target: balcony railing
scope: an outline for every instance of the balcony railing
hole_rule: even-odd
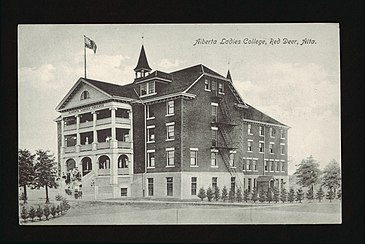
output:
[[[71,153],[76,151],[76,150],[75,146],[68,146],[70,147],[66,147],[64,152],[67,153]]]
[[[86,144],[88,145],[81,145],[80,150],[83,151],[88,151],[92,150],[92,145],[90,144]]]
[[[97,145],[97,149],[105,149],[110,148],[110,142],[99,142]]]
[[[99,169],[98,171],[98,175],[110,175],[110,169]]]
[[[76,124],[71,124],[69,125],[65,125],[64,127],[64,131],[75,130],[76,128]]]
[[[125,124],[130,125],[131,123],[131,122],[129,118],[122,118],[116,117],[116,123],[119,124]]]
[[[79,128],[85,128],[92,127],[93,126],[93,122],[91,121],[86,121],[88,122],[84,122],[79,124]]]
[[[125,148],[130,149],[131,147],[131,142],[118,141],[118,148]]]
[[[100,119],[96,121],[96,125],[110,124],[111,122],[111,118],[103,118],[105,119]]]
[[[128,175],[129,173],[129,169],[127,168],[118,168],[118,175]]]

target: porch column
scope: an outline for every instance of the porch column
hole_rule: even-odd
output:
[[[75,115],[76,117],[76,138],[77,136],[76,143],[76,152],[80,152],[80,138],[79,129],[80,119],[79,115]]]
[[[61,120],[61,147],[60,149],[61,157],[63,157],[65,149],[65,145],[64,130],[64,124],[65,122],[63,118]]]
[[[116,109],[118,108],[113,107],[111,109],[110,107],[111,113],[111,121],[112,119],[111,124],[111,148],[117,148],[116,131]]]
[[[134,142],[133,133],[133,116],[132,109],[129,110],[130,128],[129,133],[130,149],[131,149],[130,152],[131,152],[130,157],[128,164],[129,168],[129,174],[132,175],[133,175],[134,171],[134,157],[133,150],[134,152],[133,145],[133,140]]]
[[[97,119],[97,115],[96,111],[94,111],[92,112],[93,118],[93,137],[92,150],[97,150],[97,139],[98,141],[97,136],[96,125]]]

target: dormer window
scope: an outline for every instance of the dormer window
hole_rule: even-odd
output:
[[[155,87],[155,81],[151,81],[153,82],[144,83],[140,85],[140,96],[142,96],[156,94]]]
[[[218,83],[218,92],[220,93],[224,93],[224,88],[223,83]]]
[[[86,91],[83,91],[81,95],[80,100],[82,100],[90,98],[90,93],[89,92],[85,90]]]

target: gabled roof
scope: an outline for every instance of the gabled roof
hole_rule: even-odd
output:
[[[141,83],[141,82],[155,78],[157,78],[168,81],[172,82],[172,75],[168,73],[157,70],[144,77],[137,78],[135,79],[135,83]]]
[[[144,48],[143,44],[142,46],[138,62],[136,68],[135,67],[134,71],[146,70],[150,71],[152,70],[149,65],[147,59]]]
[[[112,96],[127,97],[125,98],[139,99],[133,87],[133,83],[122,85],[113,84],[102,81],[95,80],[82,78],[85,81],[93,85],[103,91]]]
[[[271,124],[276,124],[282,126],[286,126],[286,125],[274,119],[260,111],[250,105],[246,103],[248,107],[244,110],[244,119],[247,119],[255,121],[263,122]]]

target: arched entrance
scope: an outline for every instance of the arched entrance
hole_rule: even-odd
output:
[[[118,161],[118,168],[128,168],[129,161],[128,156],[123,154],[124,155],[119,156]]]
[[[87,157],[85,157],[81,160],[82,164],[82,175],[84,176],[90,172],[92,171],[92,162],[91,158]]]
[[[99,169],[110,169],[110,158],[108,156],[104,155],[103,155],[101,156],[100,156],[98,161],[99,163]]]
[[[66,161],[66,167],[68,173],[69,171],[70,170],[74,168],[76,168],[76,163],[74,159],[71,158]]]

